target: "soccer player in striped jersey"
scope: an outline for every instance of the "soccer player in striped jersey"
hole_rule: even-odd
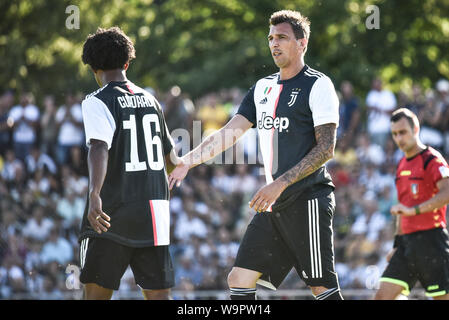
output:
[[[170,226],[169,205],[169,192],[166,167],[166,157],[177,160],[160,105],[154,96],[127,80],[126,73],[131,60],[136,57],[134,47],[130,39],[118,27],[107,29],[98,29],[95,34],[89,35],[83,47],[82,61],[90,66],[98,83],[101,88],[87,96],[82,103],[82,109],[88,153],[89,179],[89,194],[79,236],[81,271],[80,280],[84,285],[86,299],[110,299],[114,290],[118,290],[121,278],[129,265],[132,269],[136,283],[141,288],[145,299],[169,299],[170,288],[174,285],[174,275],[172,262],[169,251],[169,230]]]
[[[423,144],[419,138],[419,122],[417,116],[407,108],[400,108],[391,115],[391,131],[394,142],[405,153],[398,165],[396,175],[396,186],[399,203],[393,206],[390,211],[397,217],[397,234],[395,238],[394,247],[387,257],[389,263],[380,280],[380,287],[376,294],[375,299],[380,300],[395,300],[400,294],[407,295],[418,280],[424,288],[427,296],[442,300],[449,300],[449,239],[446,218],[446,208],[449,201],[449,166],[440,153],[434,149]]]
[[[267,185],[260,189],[254,196],[249,205],[257,211],[247,229],[240,246],[234,266],[228,277],[231,299],[254,299],[256,295],[256,283],[276,290],[293,266],[317,299],[342,300],[334,264],[332,219],[335,210],[334,185],[324,164],[333,157],[336,140],[336,129],[339,121],[338,100],[332,81],[324,74],[307,66],[304,61],[310,34],[310,24],[307,18],[295,11],[284,10],[272,13],[267,41],[274,61],[279,68],[279,72],[259,80],[249,91],[243,100],[236,115],[221,129],[210,136],[201,144],[182,158],[182,163],[177,166],[169,177],[170,188],[179,184],[191,168],[214,157],[231,146],[244,132],[253,127],[258,129]],[[228,131],[235,131],[235,139],[224,139]]]

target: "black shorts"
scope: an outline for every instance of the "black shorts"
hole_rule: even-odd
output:
[[[86,238],[82,240],[80,247],[80,259],[81,267],[80,282],[84,284],[90,283],[94,283],[102,287],[115,290],[119,289],[120,281],[128,266],[130,266],[134,275],[136,284],[142,289],[147,290],[165,289],[173,287],[174,283],[174,273],[173,266],[169,250],[169,246],[155,246],[138,248],[128,247],[108,239],[96,238]]]
[[[266,212],[256,214],[247,229],[240,246],[234,266],[260,272],[263,276],[258,280],[258,284],[274,289],[278,287],[293,267],[304,282],[309,286],[323,286],[327,288],[339,287],[337,276],[334,265],[332,218],[335,210],[335,204],[334,193],[312,199],[298,198],[282,208],[274,209],[272,213]]]
[[[386,269],[382,275],[380,281],[394,283],[404,287],[403,294],[407,296],[418,280],[426,291],[426,295],[431,297],[443,295],[449,293],[449,238],[447,229],[437,228],[429,230],[416,232],[401,236],[401,240]]]

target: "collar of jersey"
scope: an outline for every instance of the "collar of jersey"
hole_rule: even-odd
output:
[[[414,159],[418,156],[422,154],[426,151],[428,150],[428,145],[426,148],[417,154],[409,158],[406,158],[407,161],[410,161]]]
[[[302,68],[300,72],[293,77],[289,79],[281,80],[279,79],[280,75],[279,73],[278,75],[278,79],[277,83],[280,84],[284,84],[297,79],[302,76],[303,73],[309,68],[308,65],[305,64],[303,68]]]

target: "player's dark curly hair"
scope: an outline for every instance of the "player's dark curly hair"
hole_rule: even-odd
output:
[[[95,34],[90,34],[87,38],[83,46],[82,60],[84,64],[88,64],[95,70],[107,70],[122,69],[125,64],[135,58],[135,51],[133,43],[119,27],[112,27],[108,29],[98,28]]]
[[[303,16],[300,12],[296,11],[288,10],[283,10],[274,12],[271,16],[269,20],[270,25],[275,25],[286,22],[291,25],[296,38],[296,39],[300,39],[304,38],[309,39],[310,33],[310,22],[307,17]]]

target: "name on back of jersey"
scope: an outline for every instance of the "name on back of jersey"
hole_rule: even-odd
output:
[[[124,95],[126,96],[121,96],[117,97],[118,102],[122,109],[123,108],[144,108],[153,107],[154,109],[155,105],[154,102],[147,97],[143,95]]]

